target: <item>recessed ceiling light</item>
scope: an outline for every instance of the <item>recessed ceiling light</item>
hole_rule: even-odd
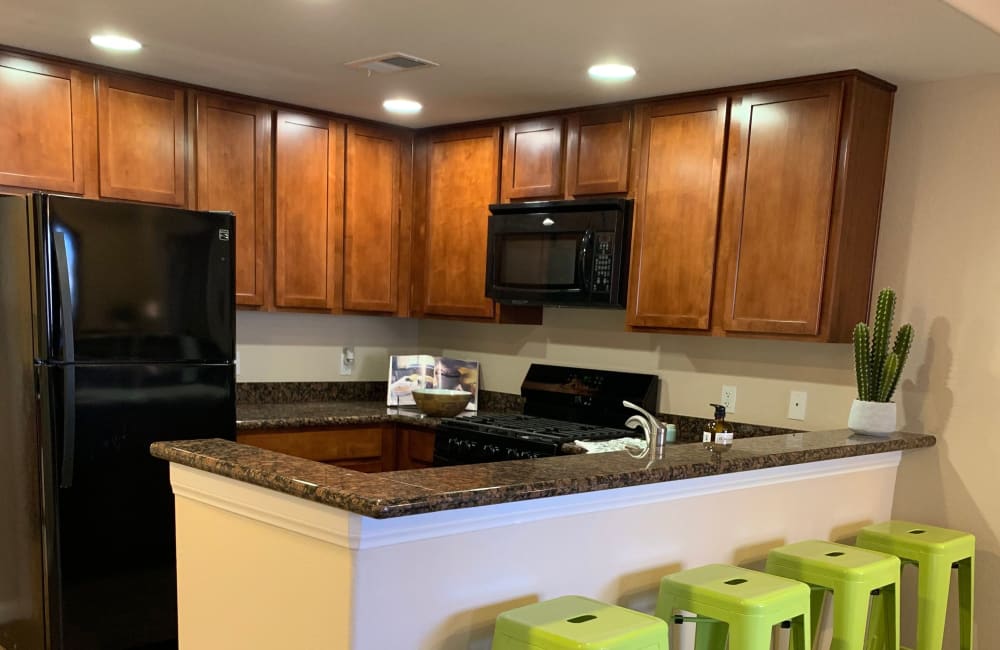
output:
[[[121,51],[135,51],[142,48],[142,44],[134,39],[116,35],[108,34],[99,34],[91,36],[90,41],[93,45],[106,49]]]
[[[599,64],[591,66],[588,70],[589,76],[594,79],[604,81],[623,81],[628,80],[635,76],[636,70],[631,66],[619,64]]]
[[[422,106],[419,102],[406,99],[388,99],[383,102],[384,109],[392,113],[405,114],[415,114],[421,112]]]

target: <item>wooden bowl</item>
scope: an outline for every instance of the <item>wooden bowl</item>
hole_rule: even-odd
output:
[[[436,417],[453,417],[462,412],[472,398],[472,393],[466,391],[446,389],[416,389],[411,392],[418,408],[425,415]]]

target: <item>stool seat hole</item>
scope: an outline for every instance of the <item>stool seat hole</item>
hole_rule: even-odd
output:
[[[572,623],[582,623],[587,622],[598,618],[594,615],[586,614],[579,616],[573,618],[567,619],[567,622]]]
[[[730,585],[738,585],[746,583],[747,581],[746,579],[738,578],[737,578],[725,581],[725,584]]]
[[[826,556],[833,557],[839,557],[844,555],[844,553],[839,551],[833,551],[835,552],[830,552],[825,554]]]
[[[914,530],[906,531],[910,534],[918,535],[920,534],[924,534],[926,531],[922,529],[912,529]]]

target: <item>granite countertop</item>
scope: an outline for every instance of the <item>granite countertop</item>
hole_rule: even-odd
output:
[[[698,443],[669,445],[660,460],[637,459],[624,452],[567,455],[547,458],[366,474],[219,439],[153,443],[151,450],[156,457],[370,517],[385,518],[638,485],[933,446],[937,439],[927,434],[896,433],[884,438],[857,435],[848,430],[831,430],[736,439],[732,450],[715,457]],[[375,414],[356,414],[350,417],[386,417]]]
[[[442,419],[425,416],[413,407],[389,407],[382,401],[320,401],[316,402],[286,403],[237,404],[237,430],[254,430],[395,422],[407,423],[423,427],[436,427]]]

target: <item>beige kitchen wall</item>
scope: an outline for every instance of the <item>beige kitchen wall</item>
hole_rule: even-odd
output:
[[[418,346],[417,323],[410,319],[363,316],[334,316],[318,314],[239,312],[237,316],[237,349],[239,365],[238,381],[385,381],[388,375],[388,354],[414,353]],[[348,376],[340,374],[340,356],[343,346],[354,346],[355,370]]]
[[[917,336],[899,396],[901,425],[907,430],[937,434],[938,447],[906,454],[900,470],[895,497],[894,516],[971,531],[977,536],[977,648],[1000,648],[1000,618],[992,615],[1000,605],[1000,436],[995,425],[1000,392],[1000,75],[904,86],[897,95],[878,254],[876,287],[893,286],[901,293],[897,319],[913,322]],[[530,361],[654,372],[662,376],[661,411],[709,416],[708,402],[718,400],[723,382],[737,386],[736,420],[813,429],[844,426],[854,393],[850,346],[624,333],[622,313],[549,309],[541,327],[464,324],[426,321],[420,324],[420,342],[425,351],[481,360],[483,388],[515,393]],[[790,389],[807,391],[807,418],[801,423],[786,419]]]

